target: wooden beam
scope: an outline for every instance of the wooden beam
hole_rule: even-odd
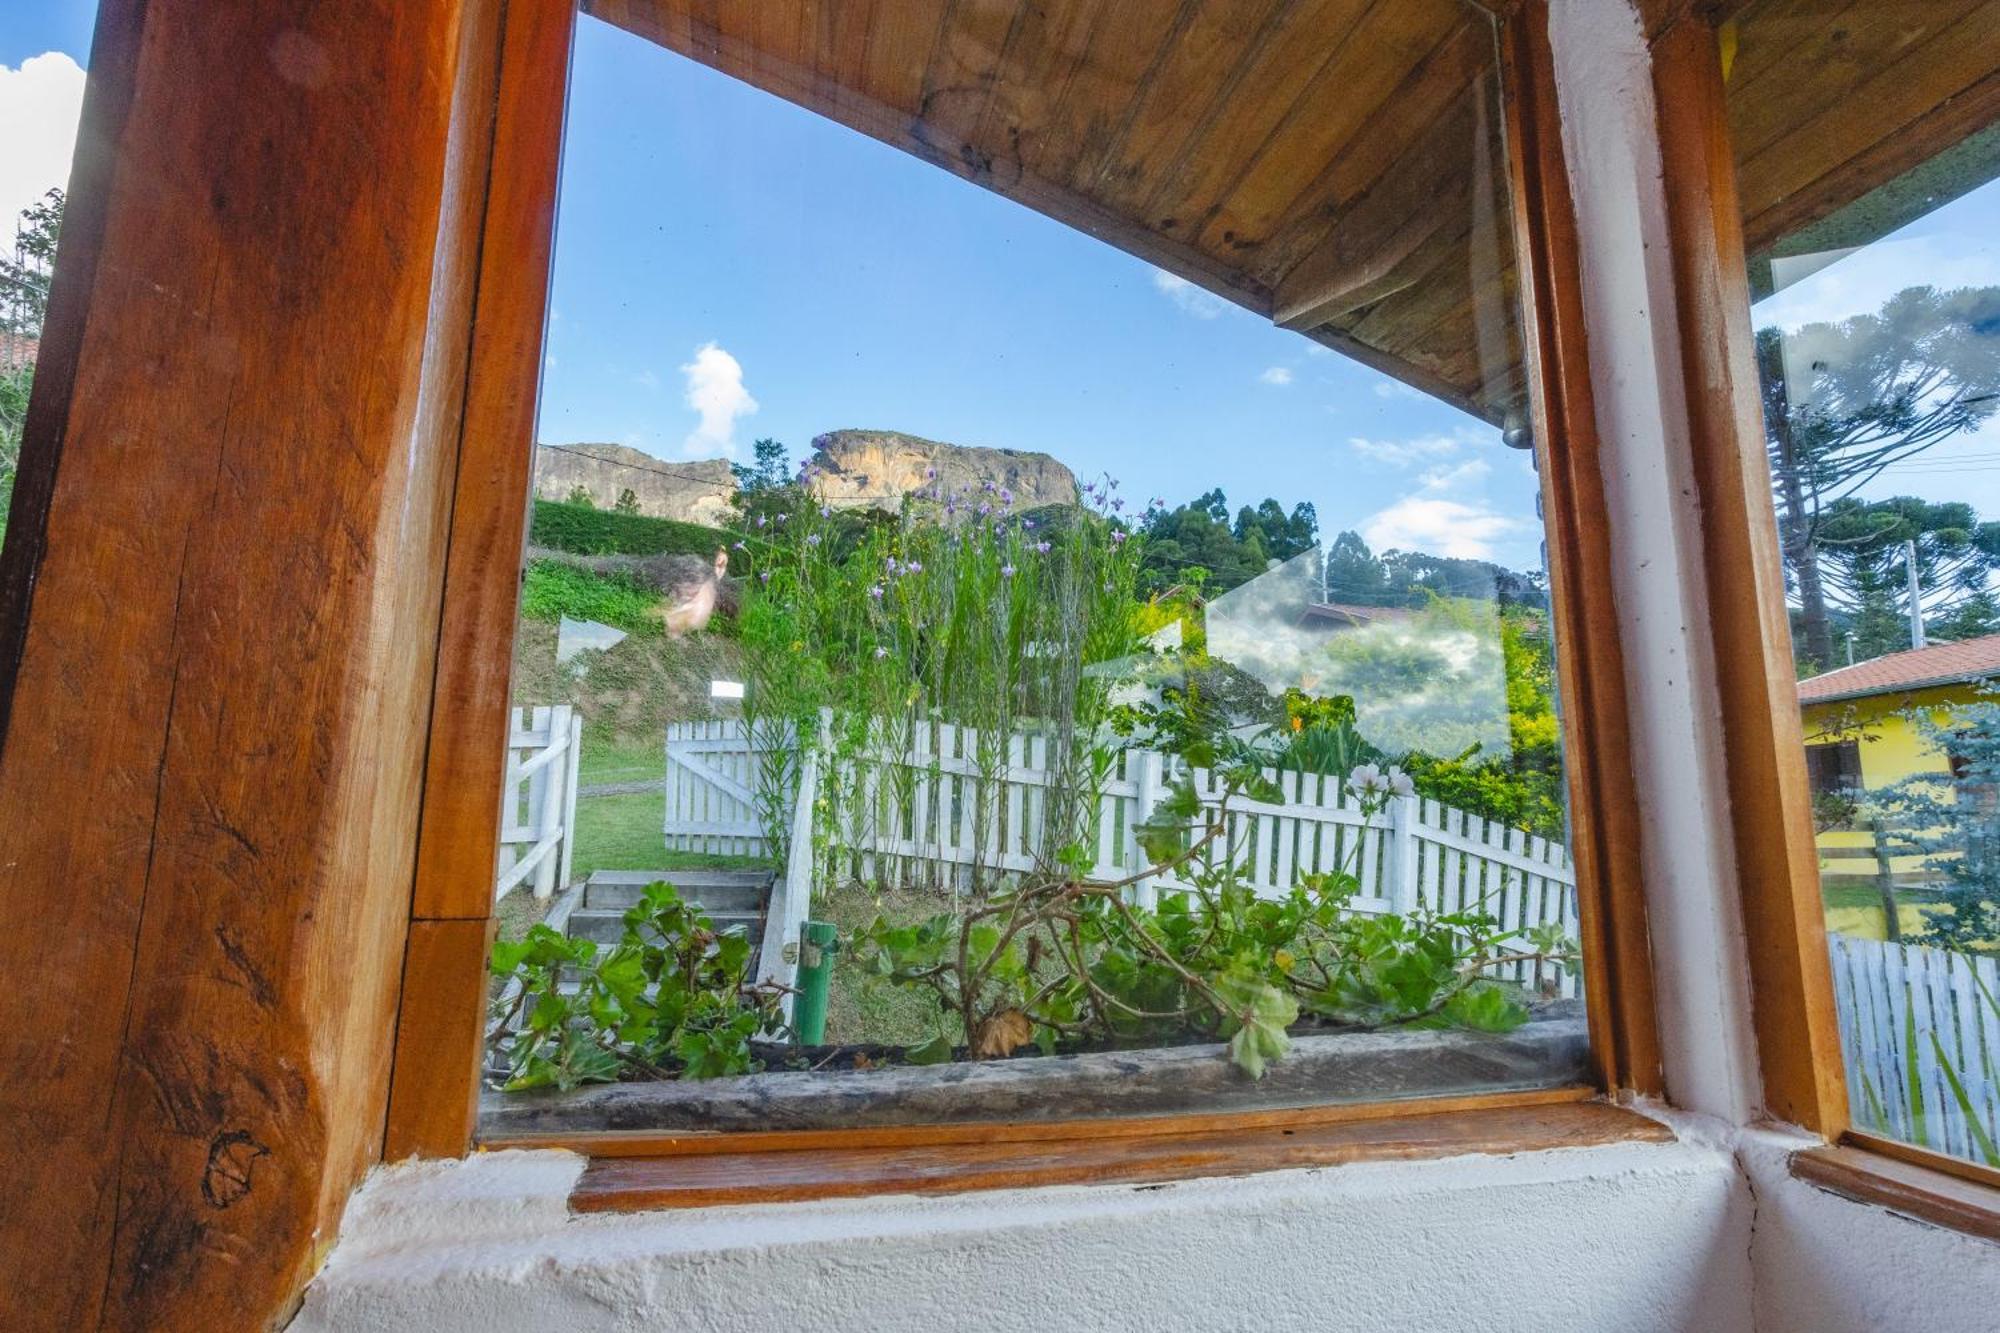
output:
[[[394,1004],[407,924],[416,819],[498,54],[498,4],[482,0],[216,6],[192,0],[104,0],[71,216],[24,452],[33,516],[5,577],[20,614],[0,778],[9,873],[0,879],[0,963],[14,1006],[0,1039],[0,1113],[13,1131],[0,1151],[0,1253],[36,1260],[10,1264],[0,1320],[9,1330],[266,1328],[280,1322],[335,1232],[348,1191],[380,1150]]]
[[[1702,511],[1706,583],[1731,800],[1731,823],[1753,987],[1753,1007],[1766,1107],[1776,1116],[1833,1139],[1846,1127],[1848,1108],[1827,950],[1782,567],[1760,409],[1740,208],[1726,118],[1716,32],[1705,22],[1691,18],[1670,29],[1653,45],[1653,71],[1685,400]]]
[[[1268,1128],[1120,1137],[714,1154],[705,1156],[593,1158],[569,1200],[575,1212],[613,1212],[885,1194],[931,1194],[1065,1184],[1145,1183],[1385,1160],[1414,1160],[1471,1154],[1507,1154],[1628,1142],[1671,1143],[1674,1135],[1660,1123],[1603,1103],[1579,1103]]]
[[[1501,33],[1516,248],[1522,259],[1523,338],[1547,536],[1559,692],[1562,699],[1563,753],[1579,891],[1580,929],[1593,1058],[1604,1087],[1660,1097],[1664,1089],[1640,848],[1641,819],[1632,766],[1626,661],[1613,589],[1611,535],[1605,516],[1604,483],[1585,328],[1577,226],[1564,159],[1547,24],[1548,0],[1529,0]]]
[[[569,0],[509,0],[494,135],[492,186],[484,217],[484,237],[445,579],[408,950],[405,962],[383,1157],[456,1156],[471,1145],[485,1032],[487,973],[522,555],[529,509],[566,91],[576,12]]]

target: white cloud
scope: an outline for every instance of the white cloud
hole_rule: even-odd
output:
[[[1153,272],[1153,283],[1156,289],[1168,297],[1185,312],[1201,319],[1214,319],[1228,309],[1228,303],[1222,298],[1199,287],[1185,279],[1156,268]]]
[[[1494,559],[1498,543],[1519,537],[1533,530],[1533,523],[1498,512],[1477,497],[1451,498],[1450,493],[1475,487],[1489,476],[1492,467],[1485,459],[1473,458],[1449,467],[1432,467],[1420,475],[1418,492],[1407,495],[1365,521],[1360,534],[1377,551],[1388,549],[1417,550],[1452,558]]]
[[[1406,497],[1368,519],[1360,534],[1377,551],[1392,549],[1417,550],[1452,558],[1493,559],[1497,543],[1520,535],[1524,522],[1498,513],[1485,506],[1421,493]]]
[[[1429,396],[1401,381],[1385,377],[1377,380],[1373,387],[1373,391],[1377,398],[1423,400]]]
[[[737,418],[756,413],[759,405],[744,386],[742,367],[735,357],[712,341],[697,348],[692,361],[679,367],[686,380],[685,404],[700,415],[699,425],[685,439],[684,448],[689,457],[719,453],[725,457],[735,457],[734,429]]]
[[[650,369],[645,369],[633,376],[633,382],[644,389],[655,390],[659,387],[660,382],[656,373]]]
[[[85,80],[84,70],[68,55],[52,51],[26,59],[18,69],[0,65],[0,237],[10,248],[18,215],[52,188],[66,188],[74,151]]]
[[[1455,435],[1431,434],[1401,439],[1374,439],[1358,436],[1349,438],[1348,446],[1364,458],[1398,467],[1407,467],[1423,462],[1447,458],[1457,454],[1466,441]]]
[[[1755,306],[1755,326],[1795,329],[1811,323],[1832,322],[1880,309],[1891,297],[1908,287],[1926,285],[1941,289],[2000,284],[2000,255],[1989,246],[1968,250],[1962,238],[1927,236],[1882,240],[1861,248],[1842,252],[1821,267],[1812,266],[1828,256],[1800,256],[1788,262],[1808,274]],[[1788,260],[1773,261],[1781,281]]]
[[[1267,368],[1259,376],[1259,381],[1267,385],[1282,387],[1290,385],[1293,381],[1293,371],[1280,365]]]

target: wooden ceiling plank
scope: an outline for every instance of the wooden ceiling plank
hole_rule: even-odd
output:
[[[1059,154],[1045,158],[1038,174],[1087,195],[1106,159],[1127,132],[1146,91],[1184,33],[1200,0],[1142,0],[1133,4],[1116,6],[1098,26],[1087,57],[1068,89],[1060,114],[1064,127]]]
[[[837,104],[863,85],[868,47],[878,5],[871,0],[850,0],[846,3],[823,3],[817,8],[813,63],[818,98],[828,104]]]
[[[1260,276],[1275,288],[1305,257],[1323,245],[1348,208],[1371,193],[1417,154],[1439,155],[1438,123],[1461,108],[1464,88],[1494,67],[1493,40],[1484,20],[1475,15],[1446,34],[1410,68],[1397,86],[1381,98],[1382,106],[1396,110],[1377,114],[1367,134],[1353,136],[1302,187],[1295,187],[1256,262]],[[1472,153],[1469,130],[1458,155],[1469,169]]]
[[[976,142],[973,137],[991,99],[994,82],[1019,27],[1023,6],[987,3],[956,3],[940,28],[938,42],[925,73],[923,92],[911,128],[915,137],[941,156],[958,159],[963,173],[977,179],[997,175],[1003,181],[1019,178],[1019,161],[1004,142],[996,145]]]
[[[2000,69],[1971,88],[1947,100],[1927,114],[1903,126],[1781,199],[1746,203],[1745,238],[1750,254],[1761,254],[1791,234],[1834,213],[1883,184],[1927,162],[1951,146],[2000,121]]]
[[[1312,112],[1305,95],[1321,71],[1336,57],[1346,36],[1373,0],[1310,0],[1304,5],[1286,8],[1280,39],[1262,44],[1255,68],[1241,81],[1232,110],[1201,137],[1200,150],[1187,156],[1175,172],[1158,180],[1141,209],[1150,224],[1167,232],[1196,230],[1251,166],[1258,149],[1295,117]]]
[[[1733,97],[1775,67],[1781,67],[1790,56],[1796,42],[1811,30],[1845,21],[1846,15],[1858,7],[1877,4],[1879,0],[1849,0],[1835,8],[1826,0],[1763,0],[1741,16],[1737,49],[1731,64],[1728,82]]]
[[[1282,29],[1288,5],[1274,0],[1236,0],[1222,4],[1211,0],[1195,8],[1187,27],[1143,88],[1130,123],[1087,189],[1101,201],[1146,220],[1143,202],[1164,181],[1174,179],[1219,119],[1234,116],[1243,109],[1238,94],[1257,59]]]
[[[862,81],[852,93],[852,103],[857,109],[869,105],[895,112],[906,121],[915,114],[922,97],[923,81],[942,29],[937,0],[875,0],[867,39]]]
[[[1838,21],[1818,20],[1801,22],[1796,29],[1803,40],[1759,76],[1729,80],[1728,114],[1733,154],[1739,164],[1752,161],[1825,115],[1852,105],[1864,87],[1879,84],[1879,76],[1936,43],[1970,13],[1994,8],[1983,0],[1925,0],[1919,21],[1911,4],[1878,0],[1843,12]],[[1755,22],[1746,26],[1753,43],[1758,39]],[[1922,69],[1934,51],[1909,68]],[[1990,47],[1984,53],[1991,69],[1993,52]]]
[[[1073,0],[1069,3],[1027,3],[992,84],[992,93],[970,138],[981,145],[1004,145],[1004,152],[1024,170],[1053,129],[1063,93],[1088,49],[1093,29],[1107,0]]]
[[[1355,142],[1365,126],[1378,135],[1398,118],[1384,116],[1383,109],[1463,21],[1460,0],[1442,0],[1437,4],[1385,4],[1377,1],[1313,82],[1304,99],[1307,113],[1291,121],[1258,151],[1252,164],[1197,233],[1203,249],[1230,256],[1256,273],[1259,281],[1273,286],[1310,244],[1274,248],[1272,243],[1297,222],[1302,191],[1323,190],[1328,165],[1353,155]],[[1439,15],[1450,15],[1451,23],[1438,24]]]
[[[1918,47],[1905,50],[1904,58],[1874,73],[1826,111],[1775,139],[1762,151],[1737,161],[1745,214],[1755,216],[1834,171],[1906,126],[1920,124],[1928,114],[1991,75],[2000,52],[2000,6],[1989,2]]]
[[[1272,321],[1282,327],[1302,330],[1334,322],[1415,289],[1442,266],[1463,257],[1471,232],[1471,209],[1440,207],[1412,217],[1404,232],[1395,236],[1378,261],[1357,266],[1338,280],[1314,287],[1303,281],[1309,261],[1274,292]]]

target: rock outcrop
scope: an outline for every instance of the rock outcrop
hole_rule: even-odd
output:
[[[536,450],[535,496],[565,502],[579,487],[588,492],[597,508],[613,508],[625,488],[633,492],[642,515],[721,527],[729,518],[737,483],[726,459],[667,461],[625,446],[610,444],[539,445]]]
[[[1017,511],[1053,504],[1074,504],[1078,498],[1078,483],[1069,469],[1054,457],[1040,452],[955,445],[892,431],[845,429],[822,434],[813,441],[811,488],[825,503],[840,509],[875,508],[894,511],[903,496],[941,484],[945,491],[978,492],[987,481],[1010,492]],[[610,444],[543,445],[537,447],[535,493],[538,498],[564,501],[582,487],[598,508],[612,508],[625,488],[634,492],[640,514],[721,527],[729,520],[737,483],[726,459],[663,460],[629,447]]]
[[[1053,456],[1038,452],[954,445],[892,431],[845,429],[822,434],[813,441],[811,488],[828,504],[837,508],[896,509],[901,497],[941,482],[946,491],[976,491],[989,481],[1010,491],[1016,511],[1052,504],[1075,504],[1079,490],[1073,473]]]

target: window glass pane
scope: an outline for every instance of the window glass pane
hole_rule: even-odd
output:
[[[2000,747],[2000,608],[1992,584],[2000,547],[2000,130],[1967,91],[1991,74],[2000,45],[2000,10],[1989,4],[1902,1],[1869,5],[1753,3],[1724,37],[1730,121],[1740,177],[1773,491],[1785,564],[1829,937],[1854,1119],[1857,1127],[1994,1165],[2000,1128],[2000,983],[1996,978]]]
[[[4,542],[30,389],[39,352],[55,249],[77,133],[95,4],[35,7],[11,19],[0,36],[0,124],[9,128],[0,138],[0,542]]]
[[[516,674],[488,1127],[737,1128],[1138,1114],[1580,1082],[1587,1056],[1534,454],[1529,439],[1494,32],[1485,12],[1460,0],[1209,6],[1185,26],[1092,4],[767,4],[731,10],[656,0],[584,18],[577,48]],[[940,1066],[988,1061],[978,1081]]]

